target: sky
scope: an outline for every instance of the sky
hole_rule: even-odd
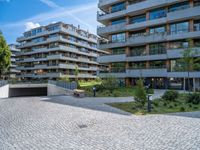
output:
[[[98,8],[97,9],[98,0],[0,0],[0,30],[2,31],[5,38],[8,44],[16,43],[16,38],[22,36],[24,32],[38,26],[47,25],[55,22],[62,21],[68,24],[72,24],[76,26],[80,25],[81,28],[89,31],[92,33],[96,34],[96,29],[98,24],[96,16]]]

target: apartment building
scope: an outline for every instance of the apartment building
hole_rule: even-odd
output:
[[[35,80],[42,79],[40,80],[57,79],[60,77],[66,76],[72,79],[76,77],[75,69],[77,68],[79,72],[78,77],[80,79],[93,79],[97,77],[97,72],[102,69],[104,69],[104,66],[97,63],[97,56],[107,53],[97,48],[97,41],[100,39],[95,35],[76,27],[72,25],[66,24],[62,22],[57,22],[59,23],[55,23],[33,29],[24,33],[22,37],[17,38],[17,40],[20,44],[21,53],[19,55],[19,59],[18,63],[19,65],[18,69],[21,70],[20,78],[24,80]]]
[[[108,64],[109,70],[100,71],[100,76],[111,75],[115,76],[127,85],[135,85],[137,79],[141,77],[145,79],[145,84],[149,84],[154,88],[173,88],[182,89],[189,86],[187,79],[188,75],[186,71],[177,69],[177,66],[181,65],[179,60],[183,57],[183,51],[190,46],[194,47],[197,52],[194,57],[199,57],[200,47],[200,0],[100,0],[98,5],[101,11],[97,15],[97,20],[104,25],[98,27],[97,31],[98,35],[108,40],[101,41],[99,45],[100,49],[108,51],[109,55],[99,57],[98,60],[101,63]],[[190,85],[196,88],[200,88],[200,70],[197,69],[189,73],[190,81]]]
[[[17,56],[17,54],[21,51],[16,47],[18,46],[14,44],[10,44],[9,46],[11,53],[11,63],[8,74],[7,73],[7,78],[13,79],[11,78],[16,78],[17,74],[18,76],[20,72],[21,71],[17,70],[17,63],[16,63],[18,59]]]

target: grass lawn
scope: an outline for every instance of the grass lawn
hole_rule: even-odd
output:
[[[121,103],[117,103],[107,104],[109,105],[120,109],[134,114],[163,114],[168,113],[183,112],[200,111],[200,104],[196,105],[195,104],[187,103],[185,99],[186,99],[186,95],[184,94],[180,94],[179,98],[175,101],[174,102],[170,101],[165,101],[161,99],[154,100],[152,103],[152,112],[150,113],[148,113],[146,107],[147,109],[147,104],[146,104],[144,109],[137,109],[137,104],[134,102]]]
[[[96,97],[129,97],[134,96],[135,92],[135,88],[133,87],[120,87],[116,89],[114,89],[111,93],[110,91],[105,89],[106,90],[97,91],[96,93]],[[80,81],[79,84],[80,84],[80,88],[86,91],[87,96],[91,97],[92,95],[93,97],[93,93],[92,88],[95,86],[97,86],[101,84],[101,82],[95,81],[90,81],[84,82],[86,81]],[[149,93],[153,94],[153,90],[149,90]]]
[[[112,93],[111,92],[107,90],[99,91],[96,92],[96,97],[125,97],[134,96],[134,91],[136,90],[132,87],[122,87],[120,88],[114,89]],[[92,87],[94,86],[82,86],[81,89],[85,90],[88,97],[89,96],[93,96],[93,94]]]

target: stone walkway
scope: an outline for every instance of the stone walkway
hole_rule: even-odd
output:
[[[34,97],[22,98],[0,99],[0,149],[3,150],[53,150],[104,150],[200,150],[200,112],[190,113],[184,113],[165,115],[135,116],[130,114],[106,105],[104,103],[120,101],[132,101],[132,98],[91,98],[77,99],[72,97],[62,96],[57,97]]]

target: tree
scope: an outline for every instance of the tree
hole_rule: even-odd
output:
[[[3,78],[4,73],[8,70],[11,63],[10,56],[11,58],[11,53],[9,47],[6,42],[1,31],[0,32],[0,79]]]
[[[118,82],[116,78],[112,76],[108,76],[102,80],[102,87],[103,89],[107,89],[108,90],[112,93],[114,89],[118,88]]]
[[[136,83],[136,86],[134,98],[136,102],[137,103],[139,108],[143,108],[147,100],[147,96],[146,89],[145,88],[143,79],[140,78]]]
[[[181,71],[186,71],[187,73],[188,82],[188,86],[189,92],[191,88],[190,85],[190,72],[197,70],[199,70],[200,68],[200,63],[199,65],[200,58],[195,57],[199,54],[198,53],[197,50],[194,49],[191,43],[191,40],[188,40],[189,44],[188,48],[184,50],[182,54],[184,56],[179,60],[177,61],[179,65],[177,67],[176,65],[176,70]],[[184,88],[185,90],[185,87]]]
[[[75,74],[76,82],[78,82],[78,77],[79,73],[78,66],[76,66],[75,69]]]

